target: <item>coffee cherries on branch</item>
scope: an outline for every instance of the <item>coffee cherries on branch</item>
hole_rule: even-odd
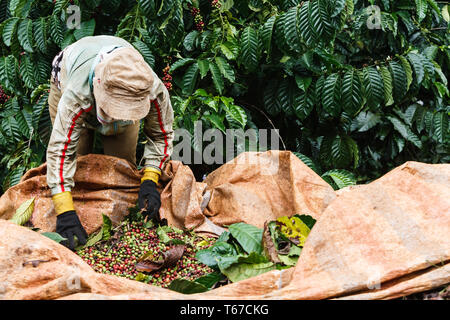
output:
[[[0,105],[1,105],[8,101],[10,97],[10,96],[7,95],[4,91],[2,87],[0,85]]]
[[[165,86],[169,91],[172,89],[172,85],[171,80],[172,82],[172,76],[169,74],[170,70],[170,66],[168,65],[163,69],[164,77],[162,79]]]
[[[211,6],[216,9],[220,9],[221,8],[221,4],[219,0],[212,0],[211,2]]]
[[[203,29],[205,25],[199,9],[193,6],[189,5],[189,9],[191,10],[191,14],[194,18],[195,27],[197,31],[203,31]]]

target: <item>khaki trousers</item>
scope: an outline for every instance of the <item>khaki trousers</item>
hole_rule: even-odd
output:
[[[140,123],[139,121],[134,124],[128,126],[123,133],[112,136],[101,136],[104,150],[104,154],[121,158],[127,160],[136,167],[136,149],[138,141]],[[85,155],[93,152],[94,142],[94,135],[95,131],[87,128],[84,128],[81,133],[77,147],[77,156]],[[48,101],[49,105],[49,110],[52,124],[53,126],[56,116],[59,102],[62,94],[61,92],[52,80],[50,90]]]

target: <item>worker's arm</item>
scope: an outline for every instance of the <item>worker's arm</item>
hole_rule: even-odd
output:
[[[156,189],[162,169],[169,159],[173,150],[173,111],[169,94],[163,83],[159,81],[155,89],[155,95],[151,102],[150,111],[144,121],[144,132],[147,137],[147,141],[144,152],[145,164],[144,176],[141,181],[141,186],[139,194],[139,205],[140,209],[144,209],[144,213],[154,219],[159,220],[160,196]]]
[[[158,85],[156,90],[159,92],[151,102],[150,112],[145,119],[144,124],[144,132],[147,138],[147,141],[144,152],[145,166],[161,171],[173,152],[173,138],[174,134],[173,129],[173,124],[174,116],[169,94],[167,90],[160,80],[160,85]]]
[[[72,198],[71,191],[74,186],[74,177],[76,169],[76,151],[82,128],[83,118],[86,112],[89,112],[93,107],[93,101],[86,75],[87,65],[83,68],[80,68],[70,75],[70,79],[66,81],[64,90],[58,105],[58,110],[55,119],[47,151],[47,183],[51,191],[53,202],[57,216],[56,232],[68,239],[62,243],[74,250],[75,244],[75,235],[78,239],[79,245],[86,242],[87,235],[76,213]]]

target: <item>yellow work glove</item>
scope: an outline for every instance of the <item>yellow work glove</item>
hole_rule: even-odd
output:
[[[142,178],[141,179],[141,185],[144,181],[148,180],[150,180],[153,181],[157,186],[161,173],[161,171],[155,168],[151,167],[148,167],[144,169],[144,174]]]
[[[52,198],[54,205],[57,216],[68,211],[73,211],[75,210],[71,193],[70,191],[66,191],[61,193],[55,194]]]
[[[70,191],[66,191],[55,195],[52,198],[57,216],[56,228],[56,232],[68,240],[60,242],[72,250],[76,249],[75,248],[75,236],[78,240],[78,245],[84,245],[87,241],[88,236],[79,219],[74,208],[72,196]]]

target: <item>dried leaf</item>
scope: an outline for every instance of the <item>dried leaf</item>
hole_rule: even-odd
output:
[[[263,240],[263,246],[265,254],[270,260],[271,261],[275,263],[280,263],[281,261],[279,260],[276,245],[272,239],[272,235],[269,229],[269,224],[267,221],[264,223]]]
[[[141,261],[136,264],[136,271],[151,272],[170,267],[175,266],[178,261],[184,254],[185,246],[183,245],[178,245],[164,253],[164,259],[155,261],[153,260],[149,260],[146,258],[154,258],[150,255],[144,255]]]

